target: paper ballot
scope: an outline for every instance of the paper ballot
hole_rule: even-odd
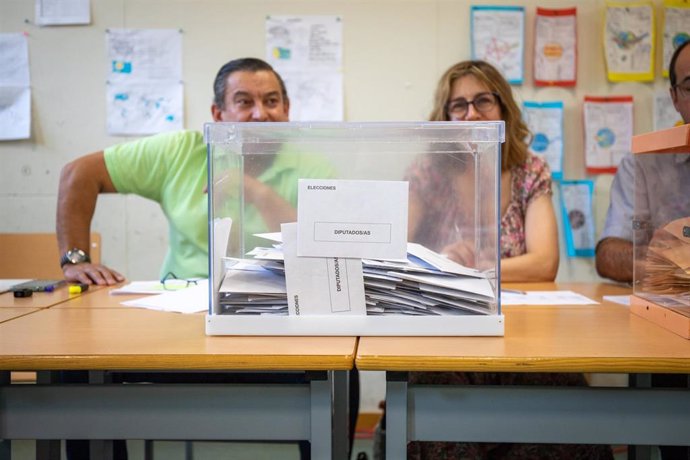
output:
[[[352,315],[366,315],[366,309],[362,263],[361,259],[330,257],[297,257],[297,223],[281,224],[288,306],[289,315],[310,315],[329,314]]]
[[[298,179],[298,256],[397,259],[405,259],[407,246],[408,200],[408,183],[404,181],[321,180],[317,179]]]

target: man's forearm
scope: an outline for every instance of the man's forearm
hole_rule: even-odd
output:
[[[621,282],[632,282],[633,278],[633,242],[626,240],[612,237],[606,238],[599,243],[596,250],[596,268],[599,275],[606,278]]]
[[[90,236],[90,226],[95,207],[97,193],[90,189],[88,185],[75,178],[73,172],[66,166],[61,176],[57,206],[56,227],[59,249],[61,254],[70,249],[76,247],[88,252]]]
[[[68,250],[76,247],[88,252],[90,240],[90,228],[96,205],[98,194],[104,191],[100,162],[103,162],[97,154],[81,158],[66,165],[61,172],[58,194],[56,223],[56,227],[59,249],[61,254]]]

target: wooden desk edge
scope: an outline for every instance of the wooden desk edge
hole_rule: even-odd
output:
[[[273,371],[315,370],[339,371],[354,369],[354,356],[323,357],[294,357],[275,355],[217,356],[199,355],[134,355],[56,356],[28,356],[8,355],[0,357],[0,370],[9,371],[68,370],[166,370],[174,371],[191,370],[220,371],[268,370]]]
[[[488,359],[484,357],[447,358],[435,356],[386,356],[384,357],[357,357],[355,363],[356,369],[368,371],[422,371],[426,372],[443,371],[476,372],[570,372],[584,373],[593,372],[618,373],[690,373],[690,359],[629,358],[625,357],[619,358],[608,357],[559,359],[534,357],[529,359],[521,358],[517,359],[507,358]]]

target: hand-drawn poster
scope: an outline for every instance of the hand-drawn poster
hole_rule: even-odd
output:
[[[290,108],[290,119],[294,121],[342,121],[344,112],[343,103],[343,88],[342,73],[338,72],[318,71],[307,73],[288,70],[281,72],[291,101]]]
[[[663,44],[663,57],[662,72],[664,77],[669,77],[669,66],[672,55],[676,48],[686,41],[690,40],[690,2],[687,0],[664,0],[664,21]]]
[[[666,129],[685,124],[679,113],[675,110],[669,90],[666,87],[665,89],[657,90],[654,95],[654,112],[653,127],[654,131]]]
[[[183,92],[181,64],[181,31],[172,29],[111,29],[106,32],[107,54],[107,126],[109,135],[141,135],[181,129],[183,125]]]
[[[586,170],[588,174],[615,173],[618,165],[623,156],[631,150],[633,123],[633,96],[622,95],[609,97],[585,96],[584,105],[585,145],[585,158]]]
[[[577,73],[577,39],[576,8],[558,9],[537,8],[537,13],[535,24],[534,73],[535,86],[575,86]]]
[[[286,84],[290,101],[290,120],[295,121],[342,121],[344,117],[342,74],[342,19],[337,16],[267,16],[266,21],[266,59],[282,76]]]
[[[57,25],[90,24],[90,0],[35,0],[35,23],[40,26]]]
[[[525,101],[523,105],[523,116],[529,128],[533,135],[532,141],[529,147],[534,154],[544,157],[550,168],[553,178],[557,180],[562,179],[563,148],[563,101],[541,102]]]
[[[655,37],[653,5],[649,2],[635,2],[631,3],[607,2],[603,37],[608,79],[613,82],[624,81],[652,81],[654,77],[654,49]]]
[[[566,252],[569,257],[593,257],[595,253],[595,235],[592,205],[592,200],[594,185],[592,180],[568,180],[560,182],[560,196],[563,227],[567,248]]]
[[[182,110],[183,90],[182,83],[178,82],[123,83],[108,85],[107,90],[107,109],[108,113],[107,126],[107,133],[114,135],[143,135],[168,131],[183,129]]]
[[[524,7],[516,6],[471,6],[471,45],[472,59],[485,60],[497,67],[511,84],[522,84],[524,72],[524,24],[525,12]]]
[[[324,70],[341,70],[342,64],[342,19],[337,16],[267,16],[266,21],[266,51],[267,61],[273,66],[282,69],[287,69],[308,71],[318,68]]]
[[[20,33],[0,34],[0,140],[8,140],[29,139],[31,130],[31,95],[27,36]]]

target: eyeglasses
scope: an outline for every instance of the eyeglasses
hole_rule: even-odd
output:
[[[469,101],[464,98],[453,100],[448,102],[446,110],[449,116],[451,115],[456,118],[461,119],[467,115],[470,105],[472,105],[477,112],[485,113],[494,108],[499,101],[499,96],[497,93],[487,92],[478,94],[474,99]]]
[[[163,286],[164,290],[178,290],[186,288],[191,285],[197,285],[198,280],[190,279],[180,279],[172,272],[168,272],[160,281]]]
[[[677,84],[673,87],[679,94],[679,96],[686,97],[690,97],[690,82],[689,80],[685,80],[681,83]]]

